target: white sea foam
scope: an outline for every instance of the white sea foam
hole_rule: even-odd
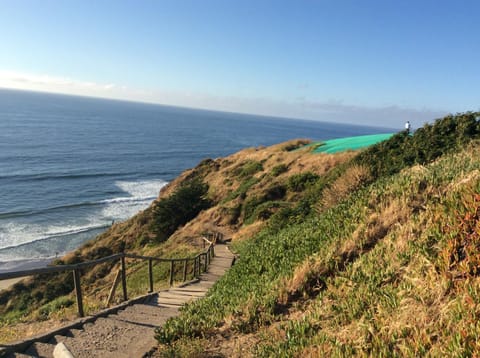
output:
[[[2,248],[9,247],[15,245],[19,245],[33,241],[37,239],[41,233],[45,228],[38,225],[32,224],[25,224],[12,221],[3,224],[0,228],[0,249]]]
[[[82,217],[73,217],[65,219],[61,222],[38,224],[30,222],[22,222],[21,218],[9,219],[2,220],[0,227],[0,261],[5,261],[50,256],[58,252],[63,253],[66,247],[70,247],[67,241],[79,243],[83,240],[89,238],[89,232],[93,230],[100,230],[107,227],[114,221],[122,221],[131,217],[140,211],[146,209],[158,195],[160,190],[167,182],[160,180],[151,180],[149,181],[119,181],[114,184],[124,192],[125,196],[102,200],[98,202],[98,206],[91,205],[92,211]],[[32,250],[32,257],[27,253]],[[25,246],[35,245],[29,249]],[[77,213],[72,211],[72,217]]]
[[[159,179],[160,180],[138,181],[118,181],[114,184],[129,195],[134,198],[153,198],[157,197],[161,188],[167,184],[167,182]]]
[[[167,182],[160,180],[153,180],[149,181],[141,181],[137,182],[131,181],[119,181],[114,184],[130,196],[104,200],[104,202],[108,204],[102,211],[102,216],[112,220],[124,220],[147,208],[150,204],[158,195],[161,188],[167,184]]]
[[[47,240],[51,238],[73,235],[89,231],[95,229],[103,228],[108,226],[106,220],[94,220],[93,218],[90,220],[86,220],[86,225],[72,225],[68,224],[62,225],[55,225],[45,226],[33,224],[26,224],[11,222],[4,225],[0,230],[0,249],[1,249],[24,245],[33,242]]]

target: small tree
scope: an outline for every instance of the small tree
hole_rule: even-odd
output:
[[[195,179],[183,185],[175,192],[167,198],[160,199],[154,210],[156,239],[160,242],[164,241],[177,230],[177,228],[191,220],[201,211],[210,207],[212,202],[205,197],[208,190],[208,185],[203,183],[201,180]]]

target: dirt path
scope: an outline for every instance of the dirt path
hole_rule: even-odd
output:
[[[134,304],[114,314],[98,318],[93,322],[85,323],[81,329],[70,329],[60,335],[55,336],[45,343],[35,342],[22,353],[10,354],[10,357],[53,357],[53,353],[57,344],[62,342],[75,358],[114,357],[141,357],[157,344],[154,335],[155,329],[165,323],[167,319],[179,314],[179,309],[184,303],[203,297],[211,286],[231,267],[233,256],[226,246],[218,243],[215,247],[215,256],[210,265],[207,272],[202,274],[197,282],[159,292],[151,297],[147,302]]]

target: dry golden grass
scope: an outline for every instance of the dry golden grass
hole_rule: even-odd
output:
[[[348,169],[345,173],[332,183],[329,187],[324,190],[320,205],[320,212],[336,205],[358,188],[364,183],[370,179],[370,171],[366,166],[356,165]]]
[[[317,293],[325,286],[322,280],[322,276],[328,273],[328,268],[325,267],[323,260],[317,257],[313,257],[308,259],[298,266],[296,268],[291,278],[284,279],[279,285],[278,303],[284,305],[288,303],[292,296],[301,296],[302,298],[306,298],[313,294]]]
[[[480,316],[480,275],[464,262],[468,260],[478,268],[478,257],[467,249],[475,247],[477,253],[480,246],[475,239],[480,231],[478,206],[470,206],[467,196],[455,201],[455,196],[474,188],[478,191],[480,178],[479,171],[439,174],[447,165],[426,167],[420,166],[405,170],[397,178],[387,178],[371,192],[370,199],[364,208],[359,208],[359,222],[354,233],[333,243],[325,255],[307,259],[296,268],[291,277],[280,279],[276,287],[277,303],[287,306],[286,312],[277,313],[279,321],[258,328],[254,335],[260,342],[259,347],[273,348],[267,353],[283,352],[285,356],[311,357],[322,356],[480,356],[479,322]],[[324,205],[335,205],[338,196],[356,186],[354,177],[339,179],[331,188],[330,197]],[[314,282],[319,278],[325,282],[321,292],[314,300],[308,294]],[[304,334],[301,325],[305,319],[319,331],[313,338]],[[241,307],[245,313],[241,318],[247,322],[255,307],[247,304]],[[264,170],[272,159],[278,166],[278,156],[273,155],[264,163]],[[461,203],[472,209],[469,216],[459,208]],[[451,272],[461,270],[470,274],[456,277]],[[231,316],[226,326],[231,327],[239,317]],[[289,170],[300,165],[293,160],[288,163]],[[449,225],[464,236],[445,230]],[[463,252],[472,254],[468,257],[458,254]],[[457,160],[450,160],[453,167]],[[305,341],[308,347],[302,348]]]
[[[251,238],[252,237],[258,233],[265,227],[265,223],[261,221],[257,221],[247,226],[244,226],[239,229],[232,236],[232,240],[239,241]]]
[[[281,183],[291,175],[307,171],[321,176],[339,164],[344,163],[356,154],[352,151],[333,155],[327,154],[314,154],[307,148],[290,151],[285,150],[286,147],[292,147],[307,143],[305,140],[294,140],[269,147],[250,148],[243,150],[228,157],[205,161],[195,168],[186,171],[162,189],[157,199],[169,196],[187,179],[199,175],[209,186],[209,197],[217,204],[224,200],[242,185],[246,178],[232,176],[235,169],[249,161],[260,162],[264,169],[252,175],[259,181],[248,189],[248,197],[261,196],[274,182]],[[249,225],[243,225],[242,216],[237,223],[231,223],[224,211],[240,203],[240,198],[203,211],[194,219],[176,231],[166,242],[159,246],[139,245],[139,238],[144,238],[146,242],[156,236],[151,227],[154,219],[153,211],[156,201],[147,209],[139,213],[127,221],[114,223],[107,231],[74,252],[62,257],[65,261],[74,260],[76,255],[87,257],[98,249],[107,248],[118,253],[125,244],[127,250],[135,253],[156,256],[161,256],[170,251],[183,252],[202,249],[202,241],[200,237],[202,233],[216,231],[224,233],[225,237],[240,240],[252,237],[264,227],[265,223],[259,220]],[[86,281],[97,276],[94,284],[86,285],[84,290],[86,305],[91,300],[91,307],[104,303],[114,277],[118,269],[118,263],[105,275],[100,266],[81,277]],[[51,323],[40,322],[36,325],[31,322],[26,323],[34,333],[42,331],[45,326],[54,325],[59,321],[72,318],[75,314],[73,307],[71,318],[68,309],[58,317],[52,317]],[[290,292],[301,288],[301,283],[318,273],[318,267],[312,266],[310,272],[298,272],[288,288]],[[18,332],[31,333],[22,328],[20,323],[20,328],[8,327],[11,336],[19,335]],[[277,165],[282,165],[288,169],[275,176],[271,172]],[[8,333],[1,328],[0,336]]]
[[[220,202],[226,198],[233,192],[238,189],[244,180],[233,175],[236,168],[249,161],[261,162],[263,170],[252,175],[259,181],[248,189],[248,197],[259,196],[275,181],[280,182],[289,176],[306,171],[310,171],[319,175],[323,175],[335,166],[348,160],[356,153],[346,152],[333,155],[327,154],[314,154],[307,148],[286,152],[285,147],[298,145],[309,141],[298,139],[268,147],[248,148],[224,158],[215,159],[210,166],[209,170],[205,169],[204,180],[209,186],[209,196],[216,202]],[[242,202],[238,198],[222,205],[217,205],[201,213],[189,223],[176,231],[169,240],[175,243],[183,237],[192,237],[206,231],[219,231],[236,240],[250,237],[260,231],[264,224],[259,221],[247,226],[243,226],[242,216],[236,224],[231,222],[229,210]],[[195,170],[195,168],[186,172],[162,190],[160,197],[168,195],[186,178]],[[270,174],[275,166],[283,164],[289,169],[274,178]]]
[[[219,158],[212,160],[206,160],[196,167],[186,171],[162,189],[158,198],[166,197],[173,193],[185,180],[199,173],[209,185],[209,196],[214,202],[218,203],[225,199],[242,184],[243,179],[232,175],[234,169],[249,161],[262,162],[263,170],[253,174],[259,181],[249,189],[248,194],[252,196],[259,195],[272,184],[273,177],[269,175],[275,166],[283,163],[289,170],[280,174],[274,179],[280,181],[291,175],[305,171],[309,171],[321,176],[337,165],[346,161],[356,154],[352,152],[346,152],[333,155],[327,154],[312,154],[308,147],[286,152],[285,148],[298,146],[310,142],[304,139],[296,139],[268,147],[248,148],[224,158]],[[243,222],[231,223],[226,208],[236,205],[236,200],[223,205],[217,205],[200,213],[197,217],[174,233],[169,240],[172,245],[189,242],[187,238],[198,237],[202,232],[215,231],[223,232],[227,237],[244,238],[259,231],[262,225],[255,223],[252,227],[247,229],[242,227]],[[153,215],[154,200],[151,207],[124,222],[116,223],[104,233],[77,251],[82,255],[102,246],[114,249],[123,241],[129,246],[138,248],[135,243],[139,237],[154,238],[155,234],[151,231]],[[71,254],[65,258],[72,258]]]

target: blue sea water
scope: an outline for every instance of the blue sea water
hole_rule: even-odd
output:
[[[392,131],[387,129],[312,121],[276,118],[99,99],[0,89],[0,271],[14,268],[15,264],[24,260],[47,259],[74,249],[104,230],[114,221],[125,220],[146,207],[156,198],[162,186],[203,159],[224,156],[246,147],[273,144],[295,138],[307,138],[318,140]]]

